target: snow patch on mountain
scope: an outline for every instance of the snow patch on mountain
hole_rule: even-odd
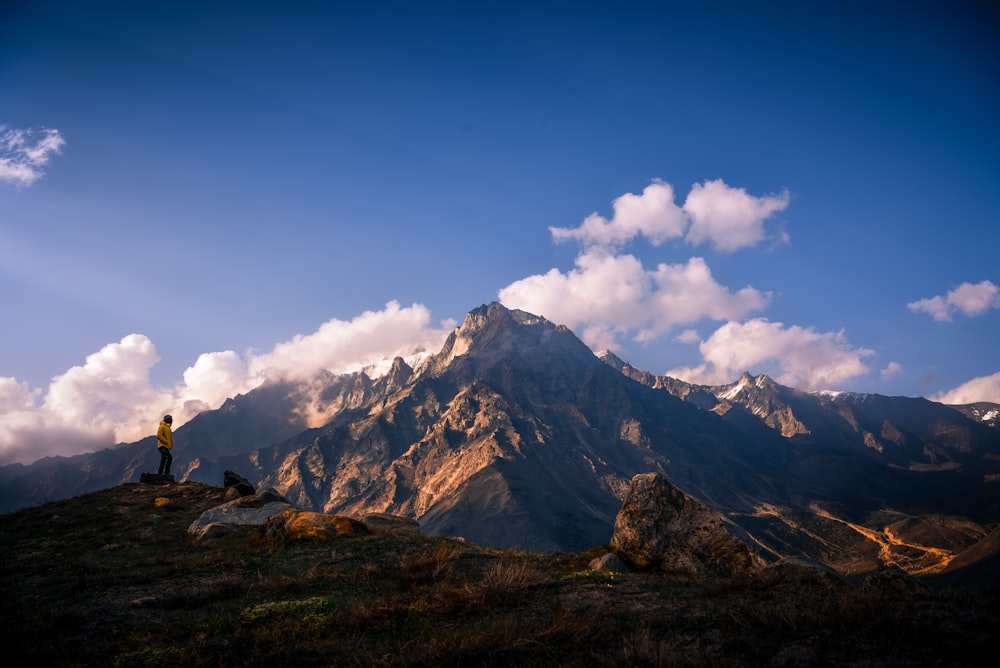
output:
[[[751,378],[747,375],[744,375],[732,388],[718,395],[718,399],[731,401],[738,397],[740,393],[749,387]]]
[[[815,395],[832,399],[835,399],[845,394],[846,393],[842,391],[830,390],[823,390],[812,393]]]

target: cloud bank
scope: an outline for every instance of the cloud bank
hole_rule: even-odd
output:
[[[499,299],[506,305],[538,314],[581,333],[581,338],[594,349],[616,349],[618,337],[630,332],[637,341],[649,341],[667,333],[676,326],[694,323],[706,318],[716,320],[739,319],[766,306],[771,296],[749,286],[734,292],[716,282],[705,260],[695,256],[683,264],[662,264],[648,270],[632,255],[614,255],[603,250],[591,249],[577,256],[576,268],[564,274],[557,269],[517,281],[499,291]]]
[[[728,322],[699,344],[699,349],[705,361],[702,365],[672,369],[665,374],[693,383],[711,385],[726,384],[745,371],[764,372],[782,384],[810,391],[834,388],[848,379],[868,373],[871,369],[863,360],[873,355],[875,351],[850,346],[842,332],[821,333],[809,328],[790,326],[758,318],[742,323]]]
[[[17,462],[28,463],[46,456],[78,454],[150,436],[163,413],[173,414],[176,428],[201,411],[217,408],[226,399],[248,391],[274,378],[307,380],[323,369],[335,374],[367,369],[374,374],[383,371],[394,356],[411,357],[439,349],[454,323],[449,321],[432,328],[428,309],[419,303],[403,309],[397,302],[389,302],[382,311],[367,311],[349,321],[331,319],[312,334],[297,336],[266,353],[241,356],[232,350],[202,354],[174,387],[155,387],[150,381],[150,370],[160,359],[151,340],[140,334],[131,334],[87,357],[84,363],[53,379],[45,393],[13,378],[0,378],[0,465]]]
[[[980,316],[993,309],[1000,309],[1000,288],[987,279],[977,284],[964,283],[942,296],[936,296],[912,302],[907,305],[909,309],[915,313],[925,313],[931,316],[935,321],[944,322],[951,322],[955,314],[959,312],[969,317]]]
[[[47,165],[53,155],[60,153],[65,141],[58,130],[45,128],[29,129],[9,128],[5,125],[0,125],[0,181],[8,182],[20,187],[29,186],[42,176]]]
[[[932,400],[947,404],[958,405],[980,402],[987,402],[1000,403],[1000,371],[991,375],[974,378],[956,388],[931,397]]]
[[[549,228],[555,242],[576,241],[583,247],[572,270],[564,273],[556,269],[516,281],[497,293],[503,304],[539,314],[575,330],[593,349],[619,349],[624,336],[646,344],[686,326],[672,338],[679,343],[698,343],[700,338],[691,325],[707,320],[724,323],[699,346],[703,364],[670,370],[667,374],[697,383],[716,384],[729,383],[747,369],[767,372],[783,383],[806,389],[827,389],[871,370],[864,360],[874,354],[871,350],[850,346],[843,332],[821,333],[809,328],[745,318],[768,307],[773,295],[748,285],[735,291],[716,282],[704,257],[691,257],[687,262],[646,268],[635,256],[621,252],[624,245],[642,236],[654,246],[675,238],[691,245],[708,244],[718,251],[728,253],[758,245],[770,237],[765,223],[789,205],[789,193],[756,197],[716,179],[693,185],[682,206],[676,206],[674,187],[662,181],[654,181],[639,194],[625,194],[613,201],[611,219],[594,212],[576,228]],[[786,242],[783,232],[775,237]]]
[[[754,197],[741,188],[730,187],[721,180],[710,180],[692,187],[682,207],[676,206],[674,190],[670,184],[657,180],[646,187],[640,195],[628,193],[614,200],[612,204],[614,215],[609,220],[594,212],[578,227],[573,229],[549,227],[555,242],[575,240],[587,247],[596,246],[617,248],[639,236],[643,236],[656,246],[668,240],[683,237],[690,244],[708,243],[717,250],[727,252],[753,246],[765,239],[764,223],[776,213],[787,208],[790,198],[788,191],[778,195]]]

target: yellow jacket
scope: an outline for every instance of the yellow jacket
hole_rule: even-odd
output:
[[[161,420],[157,434],[157,448],[164,447],[171,451],[173,445],[172,438],[172,433],[170,424]]]

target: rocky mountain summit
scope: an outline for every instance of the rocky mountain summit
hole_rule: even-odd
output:
[[[323,387],[317,395],[294,383],[271,384],[227,401],[221,409],[200,415],[174,433],[178,480],[217,481],[227,469],[242,473],[260,487],[273,487],[298,508],[351,517],[375,513],[413,518],[428,536],[460,536],[480,544],[544,552],[579,551],[611,541],[617,514],[634,475],[653,473],[703,506],[744,537],[754,559],[806,558],[848,574],[871,572],[888,564],[922,576],[946,571],[951,563],[968,567],[994,553],[984,541],[1000,521],[1000,432],[954,408],[920,399],[853,394],[812,394],[785,387],[762,375],[745,374],[731,385],[703,387],[636,369],[612,355],[596,356],[569,330],[540,317],[493,303],[471,311],[438,352],[413,368],[398,358],[387,375],[373,380],[363,374],[319,375],[307,385]],[[65,497],[84,491],[87,485],[116,485],[154,467],[155,450],[144,441],[93,455],[0,470],[0,502],[28,499],[62,479]],[[322,427],[305,429],[306,414],[325,416]],[[85,481],[71,473],[86,470]]]

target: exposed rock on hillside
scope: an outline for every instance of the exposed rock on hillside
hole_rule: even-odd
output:
[[[274,490],[265,490],[253,496],[245,496],[237,498],[205,511],[189,527],[187,532],[197,538],[220,536],[246,526],[263,526],[270,517],[282,514],[288,510],[298,510]]]
[[[706,572],[731,574],[747,572],[762,562],[751,553],[748,545],[728,530],[729,524],[722,515],[680,491],[658,473],[635,475],[616,520],[611,546],[626,563],[637,568],[657,568],[694,574]]]
[[[362,523],[373,533],[391,533],[407,535],[420,535],[420,525],[415,519],[382,513],[365,514],[361,519]]]
[[[353,537],[370,533],[367,527],[359,521],[347,517],[292,509],[267,518],[264,527],[265,535],[287,541],[308,540],[322,540],[338,537]]]
[[[229,494],[230,490],[236,497],[251,496],[255,495],[256,491],[252,484],[244,477],[230,470],[224,471],[224,486]]]

